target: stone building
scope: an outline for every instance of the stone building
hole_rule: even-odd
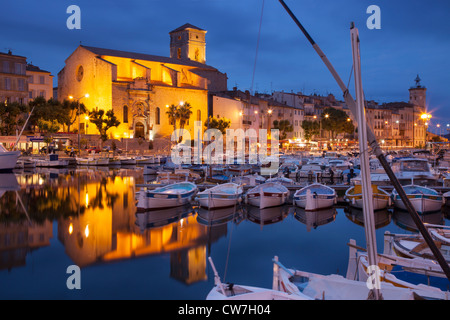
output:
[[[28,103],[28,83],[26,73],[26,57],[15,55],[14,56],[10,50],[8,53],[4,53],[0,52],[0,101],[8,103],[15,102],[23,104]]]
[[[80,45],[65,61],[65,65],[58,75],[58,100],[64,100],[71,96],[83,103],[90,111],[96,108],[113,111],[121,123],[118,128],[111,128],[109,133],[112,138],[136,138],[153,139],[155,135],[168,136],[172,135],[173,127],[166,113],[168,107],[173,104],[178,105],[190,103],[192,114],[185,128],[193,135],[194,121],[206,121],[208,114],[208,92],[227,90],[227,75],[206,64],[206,46],[205,37],[206,31],[189,24],[186,24],[170,32],[170,57],[160,56],[138,53]]]
[[[38,67],[31,64],[26,65],[26,74],[28,78],[28,90],[29,94],[28,98],[31,100],[39,96],[41,96],[48,100],[53,97],[53,76],[49,71],[43,70]]]

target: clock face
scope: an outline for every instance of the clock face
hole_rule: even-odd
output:
[[[84,73],[83,67],[80,65],[77,70],[76,75],[78,81],[81,81],[83,77]]]

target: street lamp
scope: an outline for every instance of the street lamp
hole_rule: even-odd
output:
[[[77,99],[78,112],[77,116],[78,120],[78,149],[79,149],[78,153],[80,156],[81,152],[80,137],[80,116],[81,112],[80,111],[80,105],[79,100],[81,100],[83,98],[89,98],[89,94],[87,93],[81,97]],[[72,100],[75,98],[73,96],[69,96],[69,99]]]
[[[90,119],[89,116],[85,116],[85,134],[88,134],[88,125],[87,121]]]

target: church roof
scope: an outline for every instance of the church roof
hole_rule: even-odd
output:
[[[187,23],[182,26],[181,26],[170,32],[169,33],[169,34],[184,30],[190,28],[190,29],[194,29],[202,31],[206,31],[202,29],[191,24]]]
[[[198,62],[192,60],[184,59],[180,60],[180,59],[153,55],[123,51],[111,49],[102,48],[79,45],[89,51],[100,56],[110,56],[126,58],[138,60],[150,61],[164,63],[172,64],[183,65],[201,68],[212,70],[218,70],[211,66]]]

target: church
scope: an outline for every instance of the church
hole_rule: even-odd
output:
[[[113,110],[121,125],[110,129],[108,133],[113,139],[130,138],[142,138],[150,141],[155,137],[166,137],[172,134],[173,126],[166,112],[171,105],[190,104],[192,113],[186,127],[193,137],[194,121],[206,122],[208,115],[208,92],[227,91],[227,75],[215,68],[206,64],[206,31],[190,24],[186,24],[170,32],[170,57],[166,57],[146,54],[80,45],[75,50],[65,61],[64,67],[58,74],[58,99],[63,100],[72,97],[85,105],[88,110],[98,109]],[[79,132],[85,132],[86,115],[81,115]],[[92,124],[88,128],[88,134],[96,133],[96,129]]]

